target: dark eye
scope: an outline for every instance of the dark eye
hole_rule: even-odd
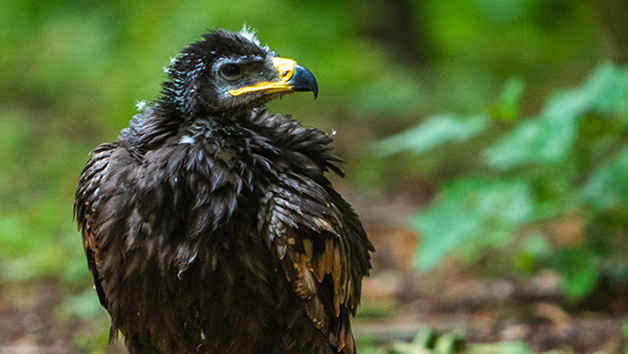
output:
[[[219,70],[220,73],[222,77],[228,80],[232,80],[237,78],[240,76],[241,72],[240,68],[238,65],[234,64],[224,64]]]

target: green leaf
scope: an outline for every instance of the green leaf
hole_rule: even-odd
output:
[[[625,206],[628,205],[628,144],[616,156],[608,160],[603,166],[596,170],[585,184],[581,191],[582,199],[599,211],[608,210],[621,205]]]
[[[533,354],[534,352],[528,347],[526,343],[522,342],[497,342],[499,343],[481,344],[473,344],[467,354]]]
[[[439,200],[426,210],[420,213],[412,219],[412,226],[421,233],[421,242],[415,260],[416,267],[421,270],[430,270],[441,260],[465,241],[471,239],[480,243],[489,243],[511,238],[513,233],[517,227],[529,221],[532,214],[531,186],[525,181],[500,181],[494,182],[475,179],[461,179],[445,187]]]
[[[624,66],[623,68],[614,68],[612,76],[610,80],[604,86],[600,94],[596,98],[594,105],[595,110],[607,114],[628,114],[628,66]]]
[[[583,298],[593,290],[599,279],[597,258],[590,249],[585,246],[576,247],[564,249],[557,253],[554,259],[553,265],[565,278],[565,289],[567,294],[570,298],[578,300]]]
[[[594,263],[585,265],[585,267],[578,271],[565,274],[565,287],[568,297],[575,299],[582,299],[592,291],[597,283],[599,276],[597,269]]]
[[[480,133],[488,127],[488,119],[486,115],[481,115],[465,118],[450,114],[444,114],[431,117],[421,124],[398,134],[375,143],[374,149],[379,156],[387,156],[398,153],[408,151],[418,155],[443,144],[447,142],[463,142]]]
[[[549,255],[551,248],[551,246],[546,236],[539,234],[535,233],[527,237],[524,243],[523,248],[525,253],[535,257],[540,257]]]
[[[515,257],[514,264],[517,268],[527,272],[532,272],[533,269],[539,258],[548,257],[551,253],[551,246],[549,241],[546,236],[537,233],[533,233],[526,238],[523,242],[522,249]]]
[[[498,101],[491,107],[491,115],[493,119],[507,121],[512,121],[518,117],[519,105],[520,100],[525,90],[525,82],[521,79],[516,77],[509,80],[502,91]]]
[[[578,131],[578,118],[599,103],[600,99],[608,92],[608,88],[613,86],[618,69],[610,64],[605,64],[597,68],[588,80],[579,88],[557,93],[551,97],[539,116],[522,121],[517,127],[500,138],[495,145],[489,148],[486,153],[487,162],[491,166],[501,169],[506,169],[532,163],[545,164],[551,164],[564,161],[570,153]]]

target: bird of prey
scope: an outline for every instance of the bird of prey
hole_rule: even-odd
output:
[[[133,117],[115,142],[103,144],[95,148],[81,175],[76,192],[74,210],[88,264],[100,302],[111,316],[110,340],[122,334],[130,353],[313,354],[356,352],[350,321],[360,301],[362,279],[369,271],[372,246],[353,208],[336,192],[324,174],[329,171],[342,175],[330,145],[332,138],[320,130],[304,126],[289,116],[268,113],[265,103],[294,91],[312,91],[316,97],[318,86],[313,74],[293,60],[279,57],[266,46],[261,46],[254,33],[246,29],[238,33],[213,29],[179,53],[165,70],[168,75],[160,97]]]

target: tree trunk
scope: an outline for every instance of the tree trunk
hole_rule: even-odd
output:
[[[598,19],[605,38],[605,44],[609,57],[617,64],[624,64],[628,63],[628,0],[595,0],[598,15]]]
[[[426,31],[422,26],[423,22],[416,19],[422,13],[421,2],[406,0],[361,0],[359,3],[361,7],[362,29],[368,36],[377,40],[389,48],[401,61],[417,66],[426,66],[430,60],[429,45]]]

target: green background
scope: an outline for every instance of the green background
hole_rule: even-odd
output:
[[[432,0],[300,1],[296,0],[248,1],[45,1],[3,0],[0,4],[0,279],[6,287],[49,281],[60,284],[66,304],[59,310],[61,319],[73,314],[106,322],[91,289],[79,235],[72,222],[73,192],[89,151],[100,143],[113,140],[135,112],[137,101],[157,98],[168,60],[207,29],[222,28],[237,31],[245,24],[257,30],[259,40],[283,56],[293,58],[316,74],[320,89],[319,100],[313,101],[310,95],[294,95],[269,105],[274,112],[292,113],[297,119],[328,132],[337,131],[336,146],[346,163],[347,179],[336,182],[353,195],[378,195],[383,206],[419,185],[431,195],[412,201],[416,211],[407,215],[409,227],[422,237],[413,265],[420,271],[432,269],[448,255],[468,265],[488,256],[495,266],[481,274],[531,274],[548,267],[566,276],[566,292],[576,300],[586,295],[610,266],[615,280],[625,279],[626,222],[628,215],[628,151],[626,144],[628,73],[621,65],[626,62],[628,8],[622,1],[566,0]],[[545,231],[549,222],[575,220],[583,222],[584,239],[567,245],[557,243]],[[75,340],[85,348],[94,336],[86,333]],[[508,247],[509,258],[494,254]]]

